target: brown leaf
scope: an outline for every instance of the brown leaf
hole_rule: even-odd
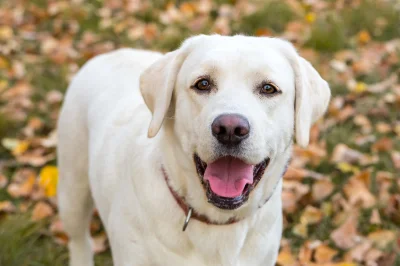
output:
[[[5,187],[7,185],[8,181],[8,180],[6,176],[0,173],[0,189]]]
[[[307,225],[316,224],[322,220],[323,216],[321,210],[312,206],[308,205],[303,212],[300,218],[300,223]]]
[[[53,235],[55,242],[62,245],[67,245],[69,239],[66,233],[65,233],[63,225],[60,219],[56,218],[58,219],[53,220],[50,226],[50,231]]]
[[[367,265],[374,265],[375,262],[375,265],[382,265],[380,264],[376,264],[378,261],[384,254],[383,252],[375,248],[371,248],[366,254],[365,258],[365,262],[367,262]]]
[[[97,235],[92,238],[93,248],[93,252],[97,254],[98,253],[104,252],[107,248],[107,235],[104,233],[100,233],[102,234]]]
[[[343,188],[344,193],[349,200],[349,202],[352,206],[356,206],[360,203],[363,208],[369,208],[375,205],[376,201],[374,195],[368,190],[369,182],[370,171],[364,171],[351,177],[348,181]]]
[[[383,249],[387,248],[390,244],[394,244],[396,239],[396,232],[388,230],[379,230],[374,232],[373,232],[368,235],[368,239],[372,241],[374,245],[376,245],[378,248]]]
[[[372,129],[372,126],[370,120],[364,115],[359,114],[355,116],[353,120],[355,124],[361,127],[361,132],[365,134],[371,133]]]
[[[323,180],[319,180],[315,183],[314,184],[312,188],[312,196],[315,201],[320,201],[327,197],[328,196],[333,192],[334,186],[331,181],[326,179],[321,179]]]
[[[338,228],[334,230],[331,234],[331,238],[338,247],[342,249],[348,249],[354,247],[358,240],[359,239],[357,229],[357,223],[358,215],[354,213],[353,213],[348,216],[348,217],[344,223]]]
[[[289,248],[285,248],[280,251],[277,260],[277,264],[281,266],[297,266],[298,264],[296,260],[290,251],[290,249]]]
[[[23,183],[13,183],[8,186],[7,191],[11,196],[15,198],[22,197],[26,197],[30,195],[33,190],[36,180],[34,175],[30,175]]]
[[[284,176],[284,178],[289,179],[294,179],[301,180],[305,177],[307,176],[307,171],[306,169],[302,169],[291,167],[289,166]]]
[[[364,261],[365,257],[365,256],[368,251],[372,246],[372,242],[370,241],[365,241],[361,243],[352,248],[351,250],[346,253],[345,257],[347,260],[360,262]]]
[[[377,209],[374,209],[372,212],[370,219],[370,223],[373,224],[379,224],[377,225],[381,224],[381,220],[379,212]]]
[[[9,212],[14,212],[16,209],[13,203],[9,201],[0,201],[0,213],[2,212],[11,213]]]
[[[379,133],[384,134],[391,132],[392,129],[390,124],[382,122],[378,122],[380,123],[377,123],[376,128]]]
[[[394,165],[396,167],[394,168],[400,169],[400,152],[396,151],[392,151],[391,153],[391,157]]]
[[[316,248],[315,254],[314,256],[317,263],[327,263],[331,262],[333,258],[338,252],[335,250],[331,248],[326,245],[322,244]]]
[[[38,202],[35,206],[32,212],[32,217],[31,217],[33,221],[37,221],[53,215],[54,213],[54,212],[51,206],[48,204],[44,202]]]
[[[375,143],[372,147],[372,151],[379,152],[384,152],[392,150],[393,146],[393,142],[391,138],[385,137],[383,137]]]
[[[352,163],[356,162],[362,158],[363,154],[360,152],[350,148],[347,145],[343,144],[338,144],[334,149],[333,153],[332,154],[332,162],[338,163],[339,162],[343,162]]]

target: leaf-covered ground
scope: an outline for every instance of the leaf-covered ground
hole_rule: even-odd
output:
[[[0,2],[0,266],[66,265],[68,257],[65,245],[67,240],[57,216],[57,206],[55,198],[57,180],[55,127],[59,109],[67,85],[82,64],[93,56],[121,47],[134,47],[167,51],[177,48],[184,38],[198,33],[243,34],[262,36],[280,36],[293,42],[304,57],[311,61],[331,86],[333,95],[327,115],[312,129],[311,144],[307,149],[295,148],[292,162],[285,177],[283,194],[284,212],[284,230],[278,266],[301,265],[336,266],[374,265],[391,266],[400,264],[400,24],[400,2],[396,0],[302,0],[279,0],[257,1],[243,0],[191,1],[99,0],[87,1],[14,0]],[[91,229],[95,243],[97,265],[112,265],[106,238],[98,218],[95,214]]]

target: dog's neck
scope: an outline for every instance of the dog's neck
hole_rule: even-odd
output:
[[[177,194],[177,193],[170,185],[168,176],[163,167],[162,169],[163,175],[167,185],[172,195],[178,204],[185,214],[186,219],[183,228],[184,232],[191,218],[210,225],[227,225],[235,223],[239,221],[239,220],[233,218],[225,222],[219,223],[221,222],[216,222],[211,220],[206,216],[198,213],[190,206],[189,205],[184,198]]]

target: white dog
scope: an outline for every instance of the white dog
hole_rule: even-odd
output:
[[[115,266],[154,266],[167,265],[180,266],[231,265],[239,266],[274,265],[278,252],[282,228],[281,197],[282,177],[291,155],[292,140],[294,135],[298,144],[305,146],[309,143],[309,128],[326,110],[330,96],[329,86],[309,63],[298,55],[290,42],[272,38],[207,36],[201,35],[189,39],[178,49],[165,55],[154,52],[124,49],[96,57],[82,68],[69,87],[59,121],[59,145],[58,152],[60,175],[58,194],[60,214],[69,238],[70,266],[93,266],[89,227],[94,203],[98,209],[108,234]]]

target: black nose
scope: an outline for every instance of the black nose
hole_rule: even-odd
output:
[[[221,143],[225,145],[234,145],[238,144],[249,136],[250,130],[250,126],[248,120],[244,117],[240,115],[236,114],[224,114],[217,117],[213,122],[211,126],[213,136]]]

